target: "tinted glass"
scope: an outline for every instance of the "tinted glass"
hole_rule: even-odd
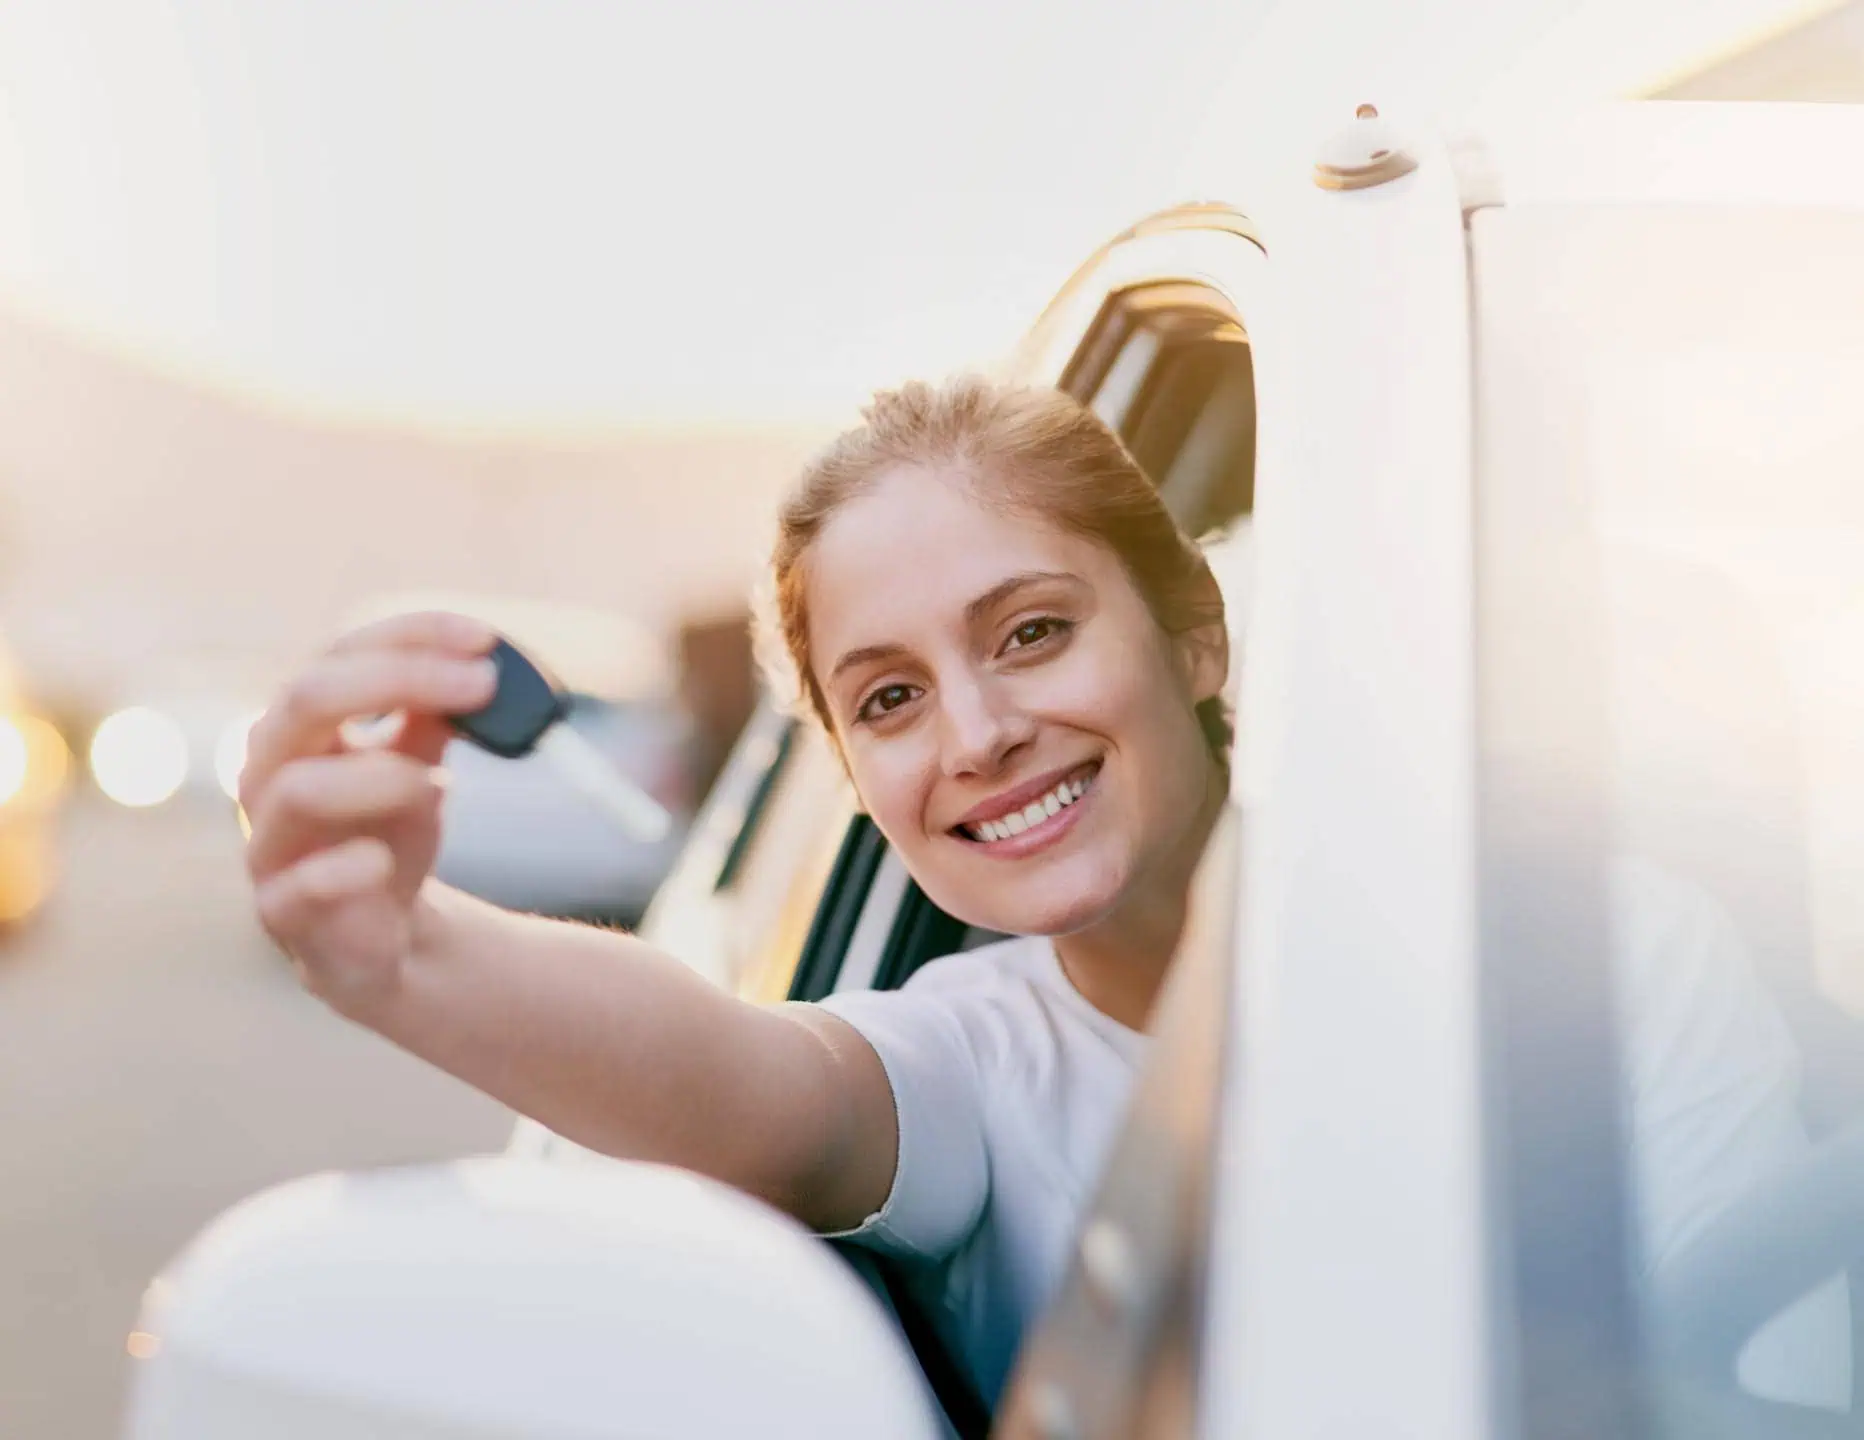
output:
[[[1062,383],[1117,432],[1182,527],[1195,537],[1222,528],[1252,509],[1255,453],[1254,361],[1246,334],[1224,297],[1203,286],[1180,281],[1138,286],[1109,296]]]
[[[1496,976],[1497,1058],[1513,1221],[1511,1286],[1532,1432],[1561,1388],[1626,1396],[1623,1428],[1678,1435],[1847,1434],[1864,1268],[1864,573],[1864,216],[1622,208],[1482,211],[1471,226],[1477,330],[1479,662],[1483,685],[1487,962]]]

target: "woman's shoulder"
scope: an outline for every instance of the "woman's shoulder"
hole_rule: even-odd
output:
[[[984,1071],[995,1071],[1052,1029],[1037,1013],[1049,1008],[1044,993],[1046,972],[1054,968],[1049,940],[1014,936],[926,961],[898,990],[838,992],[821,1003],[857,1026],[873,1041],[881,1035],[935,1037],[960,1046]]]

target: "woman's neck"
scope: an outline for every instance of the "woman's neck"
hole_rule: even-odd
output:
[[[1151,877],[1112,914],[1084,930],[1057,939],[1054,946],[1064,974],[1082,996],[1098,1010],[1133,1030],[1144,1030],[1174,956],[1186,923],[1191,881],[1227,796],[1227,774],[1216,764],[1195,824],[1187,830],[1184,840]]]

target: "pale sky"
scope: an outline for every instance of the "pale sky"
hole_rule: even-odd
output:
[[[1821,6],[1794,0],[949,0],[937,5],[823,0],[609,3],[593,0],[0,0],[0,301],[172,370],[322,415],[469,430],[835,424],[874,385],[973,363],[1005,348],[1080,259],[1124,222],[1236,174],[1237,135],[1259,136],[1248,155],[1276,156],[1365,97],[1422,112],[1634,90]]]

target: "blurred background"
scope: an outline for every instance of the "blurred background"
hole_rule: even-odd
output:
[[[1369,0],[869,3],[691,0],[680,6],[477,0],[0,0],[0,1440],[104,1440],[116,1427],[127,1331],[144,1283],[209,1216],[255,1188],[309,1171],[498,1148],[512,1117],[309,1002],[250,921],[231,786],[251,717],[292,667],[345,624],[432,603],[481,613],[546,660],[576,696],[573,722],[683,822],[698,804],[757,695],[744,619],[774,503],[800,461],[879,385],[991,362],[1097,244],[1144,212],[1192,197],[1250,205],[1247,163],[1208,196],[1211,154],[1259,133],[1264,168],[1285,158],[1278,135],[1323,133],[1363,99],[1428,123],[1610,95],[1864,101],[1864,5],[1742,0],[1437,0],[1394,7]],[[680,841],[630,847],[533,765],[459,755],[442,872],[501,903],[611,923],[637,918]]]

